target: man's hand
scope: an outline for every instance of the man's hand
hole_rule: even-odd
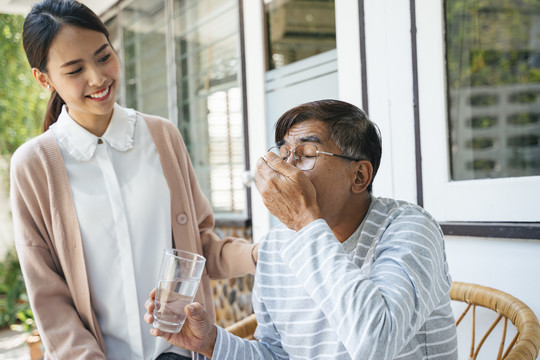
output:
[[[313,221],[322,217],[317,201],[315,188],[307,176],[301,170],[279,158],[280,157],[270,151],[264,158],[260,158],[257,164],[257,170],[255,176],[256,184],[265,205],[271,213],[290,229],[298,231]]]
[[[190,350],[202,354],[211,360],[217,336],[217,329],[208,318],[205,308],[199,303],[196,302],[185,306],[186,319],[184,325],[179,333],[171,333],[163,332],[153,327],[149,332],[154,336],[159,336],[163,338],[168,342],[175,346]],[[154,320],[153,314],[156,289],[153,289],[148,300],[146,301],[145,306],[147,312],[143,318],[147,323],[152,324]]]

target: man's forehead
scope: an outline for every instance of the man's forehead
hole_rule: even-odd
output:
[[[309,142],[322,144],[328,140],[328,126],[325,122],[317,120],[306,120],[291,127],[280,142],[281,144],[290,143],[302,143]]]

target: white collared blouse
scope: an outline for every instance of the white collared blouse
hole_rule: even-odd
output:
[[[115,104],[113,115],[106,132],[100,137],[93,135],[72,119],[64,106],[57,121],[50,128],[58,142],[69,178],[80,228],[92,302],[103,336],[108,359],[153,359],[163,352],[170,351],[190,355],[187,351],[172,347],[160,338],[154,338],[149,333],[149,326],[142,321],[145,311],[144,305],[149,293],[156,285],[163,249],[172,247],[170,193],[156,149],[146,124],[135,111]]]

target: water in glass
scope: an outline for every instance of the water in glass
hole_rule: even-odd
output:
[[[163,280],[159,281],[155,299],[154,320],[153,326],[165,332],[176,333],[180,331],[184,323],[186,316],[184,309],[185,306],[193,301],[195,295],[199,284],[199,278],[186,278],[184,279],[178,279],[167,281]]]

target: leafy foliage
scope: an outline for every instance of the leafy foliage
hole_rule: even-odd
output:
[[[22,32],[24,17],[19,15],[0,14],[0,156],[4,155],[8,157],[24,142],[39,134],[49,95],[34,80],[22,46]],[[11,249],[4,259],[0,259],[0,328],[10,325],[16,330],[25,331],[31,331],[34,327],[33,315],[29,305],[24,281],[15,249]],[[0,176],[7,178],[7,172],[1,171]],[[3,187],[0,191],[4,191]]]
[[[27,61],[22,44],[22,32],[24,17],[17,15],[0,14],[0,62],[0,154],[12,154],[22,143],[39,134],[41,125],[46,109],[48,97],[48,92],[42,89],[33,78],[30,67]]]
[[[32,311],[30,307],[26,307],[18,311],[16,315],[20,323],[12,324],[9,326],[12,330],[21,332],[32,333],[35,329],[35,323]]]
[[[456,88],[467,86],[495,86],[509,84],[536,83],[540,82],[540,53],[535,46],[531,46],[531,36],[540,8],[539,0],[479,0],[475,1],[465,0],[449,0],[445,1],[446,10],[447,52],[448,80],[451,87]]]
[[[15,249],[11,249],[7,254],[4,260],[0,264],[0,329],[8,325],[17,324],[24,326],[29,330],[28,326],[33,326],[33,319],[28,300],[24,281]]]

